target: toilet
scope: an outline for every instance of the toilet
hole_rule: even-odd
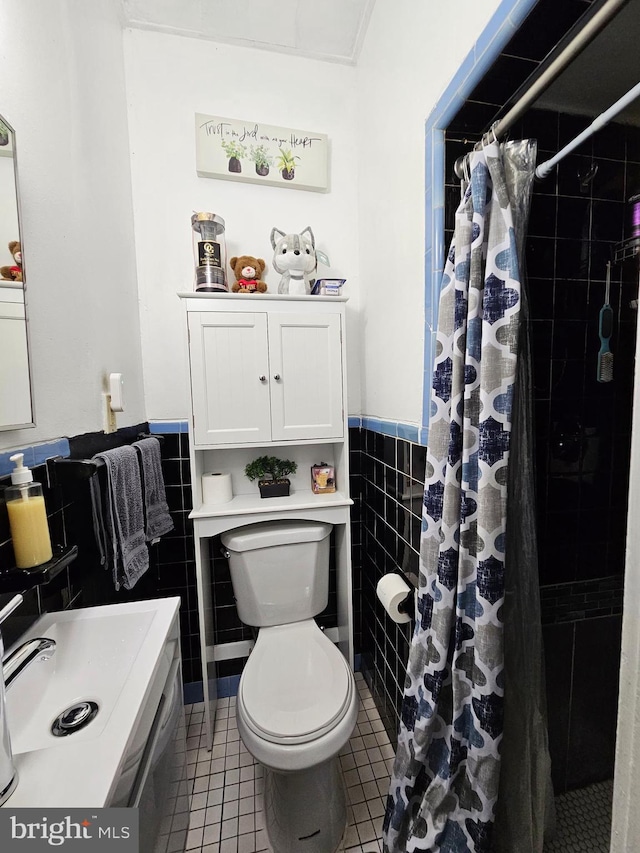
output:
[[[329,546],[332,524],[311,521],[259,522],[229,531],[221,536],[228,558],[239,617],[245,624],[259,628],[256,643],[243,670],[237,697],[237,720],[240,736],[247,750],[265,767],[265,812],[268,837],[275,853],[335,853],[346,827],[346,801],[337,755],[350,738],[357,719],[358,701],[354,677],[347,660],[313,620],[327,606],[329,586]]]

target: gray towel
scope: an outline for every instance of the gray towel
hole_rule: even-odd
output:
[[[146,542],[151,542],[172,530],[174,525],[169,513],[161,464],[161,453],[158,439],[151,437],[132,443],[140,455],[146,524],[145,529]]]
[[[106,516],[107,528],[111,541],[113,579],[117,590],[122,586],[130,590],[149,567],[149,553],[145,542],[143,504],[140,472],[136,450],[130,446],[124,446],[98,454],[93,458],[103,460],[106,466],[107,474]]]
[[[104,517],[102,497],[98,477],[94,475],[89,478],[89,486],[92,509],[92,519],[95,539],[98,552],[100,565],[104,567],[107,563],[107,556],[109,552],[109,546]]]

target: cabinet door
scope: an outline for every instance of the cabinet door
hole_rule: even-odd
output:
[[[189,314],[189,329],[192,394],[195,440],[196,445],[260,442],[271,439],[269,395],[270,375],[268,354],[266,313],[235,313],[201,312]]]
[[[32,422],[32,411],[24,304],[0,302],[0,425],[4,426],[28,424]]]
[[[312,315],[270,314],[268,319],[269,329],[269,345],[272,437],[274,441],[342,437],[344,432],[342,398],[341,320],[339,314]]]

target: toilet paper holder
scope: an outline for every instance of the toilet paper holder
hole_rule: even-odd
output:
[[[400,571],[393,571],[383,575],[376,584],[376,596],[392,620],[399,624],[408,623],[415,617],[415,585]]]
[[[398,610],[402,613],[406,614],[413,617],[415,610],[415,588],[412,588],[407,594],[407,595],[398,605]]]

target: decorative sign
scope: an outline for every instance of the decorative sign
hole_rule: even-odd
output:
[[[265,184],[282,187],[324,192],[328,191],[328,137],[324,134],[266,125],[259,123],[206,115],[196,113],[196,167],[198,176]]]

